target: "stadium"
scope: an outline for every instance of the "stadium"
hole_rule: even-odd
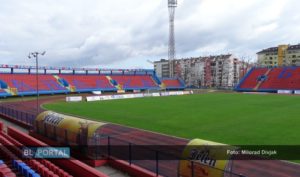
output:
[[[296,137],[297,133],[298,99],[297,93],[300,86],[298,82],[297,73],[298,67],[266,68],[252,68],[236,87],[236,91],[200,90],[185,89],[184,83],[179,79],[173,78],[159,79],[153,70],[97,70],[97,74],[90,74],[88,69],[83,73],[76,74],[82,68],[70,68],[40,67],[45,73],[38,75],[39,94],[38,101],[33,96],[36,92],[36,74],[29,71],[34,67],[1,65],[4,69],[9,69],[11,73],[0,74],[1,82],[1,95],[4,99],[1,105],[1,114],[4,120],[12,122],[29,134],[25,133],[9,125],[2,124],[1,142],[3,159],[15,158],[23,160],[14,160],[11,165],[13,170],[19,164],[25,164],[28,174],[34,171],[42,175],[55,174],[59,176],[61,172],[52,170],[57,168],[73,176],[87,176],[107,175],[101,172],[101,166],[108,166],[132,176],[176,176],[179,172],[179,176],[201,176],[199,169],[214,176],[220,175],[225,176],[260,176],[264,174],[271,176],[277,176],[281,173],[297,176],[299,170],[296,157],[292,159],[286,159],[282,156],[277,157],[290,161],[253,159],[245,161],[237,160],[221,155],[217,161],[225,162],[223,169],[203,164],[199,167],[195,166],[193,170],[189,166],[184,169],[179,164],[183,163],[178,157],[190,143],[200,148],[201,143],[213,145],[267,145],[296,145],[300,143]],[[69,165],[61,160],[45,159],[41,161],[38,159],[22,159],[22,152],[19,146],[50,146],[71,147],[72,155],[83,162],[70,160]],[[100,169],[96,174],[85,163]],[[277,134],[282,129],[289,130],[286,134]],[[47,74],[48,70],[55,70],[58,74]],[[63,70],[71,70],[70,74],[63,74]],[[19,73],[14,73],[14,69],[24,70]],[[84,153],[76,148],[85,147]],[[173,150],[175,154],[168,154],[169,149]],[[274,93],[281,90],[284,94]],[[283,118],[281,112],[287,112]],[[8,144],[14,148],[7,148]],[[74,168],[80,170],[75,173]],[[265,169],[275,168],[271,171]]]
[[[28,58],[35,61],[36,66],[26,65],[16,60],[12,60],[11,64],[0,64],[0,177],[72,177],[243,177],[300,177],[299,125],[300,66],[296,64],[296,55],[300,45],[283,45],[258,52],[258,55],[267,55],[267,59],[259,56],[259,62],[255,64],[241,60],[231,54],[213,55],[195,58],[175,59],[174,16],[177,0],[168,0],[170,27],[168,60],[148,61],[153,67],[146,69],[128,69],[117,63],[118,68],[80,66],[40,66],[38,62],[49,52],[30,52]],[[295,62],[286,65],[288,58]],[[271,61],[278,64],[267,65]],[[292,51],[291,56],[283,57]],[[66,62],[72,65],[72,60]],[[268,58],[272,54],[273,59]]]

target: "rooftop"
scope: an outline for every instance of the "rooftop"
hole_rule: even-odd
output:
[[[260,54],[272,52],[277,52],[278,51],[278,47],[273,47],[265,49],[264,49],[261,51],[256,54]]]
[[[298,45],[290,45],[287,50],[299,50],[300,48],[300,44],[296,44]]]
[[[278,51],[278,47],[273,47],[265,49],[264,49],[256,53],[258,54],[262,54],[272,52],[277,52]],[[288,45],[288,49],[286,50],[300,50],[300,44],[295,44],[297,45]]]

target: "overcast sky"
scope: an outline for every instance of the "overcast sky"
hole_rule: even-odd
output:
[[[17,64],[34,65],[33,61],[26,58],[30,51],[47,51],[46,55],[40,58],[41,65],[52,66],[65,66],[115,68],[152,68],[151,64],[147,63],[147,59],[152,61],[167,58],[168,46],[168,15],[167,0],[53,0],[0,0],[0,64]],[[262,49],[281,44],[298,44],[300,40],[300,15],[299,10],[300,0],[178,0],[175,18],[175,29],[177,58],[186,57],[193,57],[213,54],[232,53],[237,56],[256,57],[255,53]]]

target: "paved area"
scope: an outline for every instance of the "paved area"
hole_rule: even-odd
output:
[[[7,126],[10,126],[16,128],[21,131],[27,133],[28,133],[28,130],[11,122],[10,122],[5,119],[0,117],[0,122],[3,122],[5,124],[4,129],[5,133],[7,129]]]
[[[110,177],[130,177],[129,175],[119,171],[109,166],[105,165],[103,166],[94,168],[97,170],[109,176]]]

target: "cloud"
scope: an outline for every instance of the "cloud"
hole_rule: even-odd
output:
[[[44,65],[69,66],[94,66],[120,68],[124,67],[131,68],[143,67],[148,68],[152,67],[146,60],[157,60],[161,58],[167,58],[168,48],[168,14],[167,1],[115,0],[116,1],[103,0],[99,1],[95,0],[45,0],[41,1],[35,0],[20,1],[14,0],[6,1],[0,0],[0,21],[1,25],[0,32],[0,62],[6,64],[33,64],[33,61],[26,59],[28,52],[47,50],[47,55],[43,56],[40,63]],[[298,22],[300,18],[297,7],[300,3],[295,0],[253,0],[249,1],[245,0],[178,0],[178,7],[176,8],[175,27],[177,57],[188,57],[209,54],[226,53],[231,52],[239,56],[246,55],[255,58],[255,53],[261,49],[284,43],[299,43],[300,35],[299,31],[300,26]]]

